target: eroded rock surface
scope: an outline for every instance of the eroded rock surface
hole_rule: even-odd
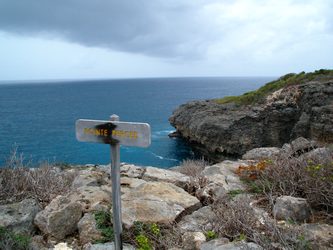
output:
[[[302,137],[314,139],[318,141],[333,142],[333,81],[332,77],[328,77],[305,82],[303,84],[288,86],[273,93],[269,96],[261,103],[250,105],[238,106],[232,103],[224,104],[218,104],[214,100],[208,101],[193,101],[182,105],[177,108],[169,119],[170,123],[176,128],[178,133],[187,140],[198,150],[212,160],[219,161],[226,156],[239,156],[254,148],[267,147],[280,147],[284,144],[298,137]]]

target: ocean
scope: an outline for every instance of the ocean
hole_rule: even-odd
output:
[[[198,77],[196,78],[161,78],[65,81],[11,82],[2,81],[0,85],[0,166],[3,166],[13,150],[16,148],[18,153],[23,155],[24,160],[32,166],[41,162],[79,164],[108,164],[110,160],[110,146],[102,144],[77,142],[75,135],[75,120],[80,119],[108,120],[111,114],[117,114],[121,121],[140,122],[150,123],[152,138],[151,146],[147,148],[121,147],[121,162],[145,166],[153,166],[163,168],[179,165],[182,160],[195,157],[190,147],[180,139],[171,139],[167,135],[175,129],[169,125],[168,118],[176,107],[191,100],[200,100],[218,98],[229,95],[238,95],[253,90],[274,79],[273,77]]]

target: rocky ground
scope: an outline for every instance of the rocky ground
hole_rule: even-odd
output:
[[[237,172],[240,166],[246,167],[261,159],[266,159],[289,147],[295,149],[297,145],[308,145],[309,141],[301,139],[291,144],[285,145],[284,149],[276,148],[263,148],[253,150],[244,155],[244,160],[232,161],[225,161],[205,167],[197,174],[193,172],[182,174],[179,168],[168,170],[151,167],[141,167],[125,164],[121,166],[122,215],[124,231],[129,231],[139,223],[159,226],[155,231],[156,235],[161,235],[163,225],[172,225],[175,240],[166,239],[163,249],[264,249],[266,247],[241,234],[236,237],[220,237],[218,231],[226,225],[230,228],[240,222],[247,223],[241,220],[229,221],[226,217],[222,224],[218,221],[224,216],[232,218],[236,210],[245,216],[248,212],[251,222],[256,227],[260,228],[266,225],[276,225],[275,230],[295,229],[302,230],[302,238],[298,240],[304,245],[298,245],[299,248],[328,249],[333,249],[333,225],[317,221],[309,223],[312,211],[306,199],[289,196],[282,196],[277,198],[274,205],[272,214],[258,205],[258,197],[246,192],[247,186],[241,181]],[[113,242],[105,242],[105,232],[99,228],[97,214],[102,212],[109,213],[111,206],[111,183],[109,174],[110,166],[104,166],[87,165],[66,168],[58,171],[76,175],[68,192],[57,196],[43,208],[35,199],[24,199],[20,202],[0,205],[0,226],[14,232],[32,235],[30,249],[79,249],[90,250],[113,249]],[[281,240],[268,246],[273,249],[288,249]],[[134,238],[131,244],[125,244],[125,249],[135,249]],[[231,199],[222,206],[219,202],[223,200],[227,196]],[[150,249],[146,247],[139,245],[139,249]],[[229,232],[233,231],[229,228],[225,228]],[[240,224],[242,228],[248,226]]]

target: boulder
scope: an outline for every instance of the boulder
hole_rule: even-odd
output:
[[[240,161],[236,162],[230,161],[224,161],[222,162],[211,166],[207,166],[202,172],[202,175],[206,177],[208,180],[210,182],[221,185],[226,191],[237,190],[244,190],[245,186],[241,181],[238,176],[235,172],[237,168],[241,165],[243,166],[247,166],[246,162]]]
[[[204,242],[206,241],[206,239],[205,235],[201,232],[186,232],[182,235],[183,249],[190,250],[194,250],[200,249],[200,245]]]
[[[304,232],[305,238],[310,241],[310,246],[311,244],[312,249],[333,249],[333,225],[314,223],[310,224],[301,225]]]
[[[74,202],[81,204],[82,210],[82,211],[86,212],[90,212],[100,210],[106,210],[108,207],[111,201],[111,186],[110,184],[108,185],[98,186],[92,185],[82,186],[78,188],[67,195],[67,198]]]
[[[36,216],[34,220],[35,225],[46,235],[50,235],[54,237],[59,240],[64,239],[68,235],[74,233],[77,228],[77,224],[81,218],[82,214],[82,209],[81,205],[77,202],[72,202],[67,198],[63,196],[58,196],[52,200],[50,204],[43,210],[39,212]]]
[[[237,241],[228,243],[223,243],[226,241],[223,237],[222,239],[218,239],[203,243],[200,248],[200,250],[241,250],[245,249],[252,250],[262,250],[264,249],[260,246],[252,242]]]
[[[121,176],[123,176],[133,178],[142,178],[143,175],[145,171],[145,168],[139,167],[134,165],[124,164],[125,165],[121,165],[120,172],[121,170]]]
[[[142,178],[145,180],[150,181],[160,181],[172,183],[176,185],[177,186],[184,188],[190,181],[190,177],[178,172],[159,168],[151,167],[147,167],[145,172],[144,173]]]
[[[39,207],[37,202],[33,199],[25,199],[25,200],[15,203],[3,205],[0,205],[0,226],[5,227],[18,233],[25,233],[30,234],[34,231],[35,227],[34,228],[33,222],[35,215],[41,210]]]
[[[262,148],[257,148],[247,151],[242,157],[242,159],[247,160],[262,160],[269,159],[280,154],[281,153],[281,149],[276,147],[260,147]]]
[[[115,250],[115,247],[113,242],[109,243],[107,243],[101,244],[103,243],[97,244],[86,244],[83,248],[83,250]],[[131,245],[127,244],[123,244],[123,250],[135,250],[135,248]]]
[[[150,222],[163,223],[172,223],[178,216],[186,211],[194,210],[200,207],[201,205],[198,199],[190,195],[182,189],[170,183],[160,182],[146,182],[128,192],[122,195],[122,219],[126,227],[129,227],[133,225],[134,221]]]
[[[79,236],[81,244],[83,245],[90,242],[93,242],[102,238],[102,236],[101,232],[97,229],[96,222],[96,221],[93,214],[89,213],[86,213],[81,219],[78,223]]]
[[[296,197],[288,196],[282,196],[277,198],[273,208],[273,214],[276,219],[281,220],[286,220],[290,219],[294,221],[301,222],[307,221],[310,217],[311,216],[311,212],[310,207],[306,200],[306,199]]]
[[[178,224],[178,226],[182,232],[205,232],[211,230],[212,230],[212,222],[213,222],[216,215],[215,215],[210,206],[205,206],[194,212],[192,214],[184,216]]]
[[[72,186],[75,190],[76,189],[87,186],[99,186],[106,185],[111,182],[109,181],[108,180],[107,175],[104,173],[100,171],[86,170],[81,170],[77,175],[74,180],[72,184]]]

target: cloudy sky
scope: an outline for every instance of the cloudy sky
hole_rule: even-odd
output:
[[[187,76],[277,76],[290,72],[311,71],[322,68],[333,68],[333,0],[327,0],[56,0],[0,0],[0,80],[63,79],[112,78]]]

